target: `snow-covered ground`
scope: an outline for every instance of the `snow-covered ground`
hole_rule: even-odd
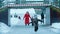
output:
[[[12,27],[10,32],[6,33],[7,34],[58,34],[54,32],[51,32],[53,31],[48,29],[50,28],[45,27],[39,27],[38,31],[36,32],[34,31],[34,27],[30,26],[14,26],[16,27]]]
[[[48,27],[50,26],[46,27],[47,26],[43,27],[45,26],[39,26],[39,28],[37,32],[34,31],[34,27],[32,26],[23,26],[25,25],[21,26],[18,26],[8,27],[6,24],[2,23],[0,25],[0,34],[60,34],[60,30],[52,28]],[[10,28],[11,28],[11,29],[10,30]]]
[[[0,22],[0,32],[5,33],[9,32],[10,31],[10,27],[7,26],[7,25],[2,22]]]
[[[54,23],[53,22],[52,27],[59,29],[60,29],[60,23]]]
[[[39,26],[39,28],[37,32],[34,31],[34,27],[30,26],[23,26],[25,25],[21,26],[21,24],[19,27],[19,25],[11,27],[9,27],[5,24],[2,22],[0,22],[0,34],[60,34],[60,25],[59,27],[60,23],[53,23],[51,27],[53,28],[47,27],[40,26],[42,27]],[[18,22],[18,21],[17,20],[17,22]],[[57,26],[57,24],[58,24],[58,25]],[[11,28],[11,29],[10,30],[10,28]]]
[[[53,23],[51,27],[51,30],[57,33],[60,33],[60,23]]]

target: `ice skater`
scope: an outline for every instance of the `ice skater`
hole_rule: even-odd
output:
[[[18,18],[21,19],[20,15]]]
[[[26,15],[25,13],[23,20],[25,17],[25,25],[29,25],[30,21],[29,18],[31,18],[29,12],[27,10]]]
[[[16,19],[18,17],[16,13],[15,12],[14,16]]]
[[[42,11],[41,15],[41,19],[43,22],[40,23],[43,24],[44,24],[44,14]]]
[[[31,19],[32,23],[31,21],[32,25],[33,27],[34,25],[34,31],[37,32],[38,28],[38,21],[43,22],[37,18],[37,15],[34,15],[34,19],[33,16]]]

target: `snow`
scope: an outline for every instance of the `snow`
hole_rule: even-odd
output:
[[[37,15],[37,18],[41,20],[41,15]]]
[[[30,26],[14,26],[16,27],[12,27],[11,31],[6,34],[57,34],[53,32],[47,29],[50,29],[46,27],[45,28],[43,27],[39,27],[38,31],[36,32],[34,31],[34,27]]]
[[[60,29],[51,28],[52,31],[56,33],[60,33]]]
[[[24,14],[28,11],[31,15],[32,13],[35,14],[34,10],[35,11],[33,8],[27,8],[29,9],[25,8],[27,9],[10,9],[10,14],[15,14],[15,13],[20,14]]]
[[[13,16],[11,18],[9,15],[10,19],[10,25],[12,26],[19,25],[23,25],[21,26],[25,25],[24,22],[24,18],[23,20],[24,14],[28,11],[29,12],[31,17],[34,17],[35,14],[37,15],[37,18],[41,20],[41,15],[39,15],[35,13],[35,10],[34,8],[27,8],[29,9],[25,8],[27,9],[11,9],[9,10],[10,14],[8,14]],[[14,17],[15,13],[16,15],[21,17],[21,19],[18,19],[18,17],[16,18]],[[44,17],[44,24],[46,20]],[[39,22],[39,26],[41,24],[40,20]],[[47,16],[45,15],[44,15],[45,17]],[[31,20],[30,21],[31,23]]]
[[[54,23],[53,22],[52,27],[59,29],[60,29],[60,23]]]
[[[17,18],[12,17],[10,23],[11,21],[11,26],[18,24],[19,26],[20,20]]]
[[[41,15],[37,15],[37,18],[41,20]],[[38,24],[40,25],[41,23],[39,20]]]
[[[5,33],[9,32],[10,28],[5,24],[2,22],[0,22],[0,32]]]
[[[44,24],[47,24],[45,23],[46,21],[46,14],[44,14]],[[41,15],[37,15],[37,18],[41,20]],[[42,25],[40,21],[37,23],[40,25]]]
[[[52,27],[51,30],[57,33],[59,33],[60,31],[60,23],[53,23],[51,27]]]
[[[35,16],[33,15],[36,14],[34,9],[33,8],[30,8],[26,9],[10,9],[9,13],[10,11],[10,15],[14,16],[12,18],[9,16],[10,18],[10,24],[11,26],[18,25],[25,25],[24,22],[24,18],[23,20],[24,14],[28,11],[29,12],[31,17]],[[16,13],[16,15],[21,17],[21,21],[20,18],[19,20],[17,16],[17,18],[14,17],[15,13]],[[30,21],[31,23],[31,20]]]

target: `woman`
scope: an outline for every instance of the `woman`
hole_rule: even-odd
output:
[[[29,26],[29,18],[31,18],[29,12],[25,12],[27,13],[25,14],[23,20],[25,17],[25,25],[27,25],[28,24]]]

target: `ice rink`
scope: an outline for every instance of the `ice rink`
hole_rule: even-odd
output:
[[[53,31],[52,31],[50,27],[39,26],[39,28],[37,32],[34,31],[34,27],[30,26],[15,26],[10,28],[12,29],[8,32],[6,33],[4,33],[4,32],[0,34],[60,34],[58,33],[57,33]]]
[[[51,25],[53,26],[48,26],[47,24],[47,26],[43,24],[40,23],[42,22],[39,22],[39,26],[37,27],[39,27],[37,32],[34,31],[34,26],[33,26],[30,24],[29,26],[25,26],[23,18],[25,13],[28,11],[29,12],[31,17],[32,17],[36,14],[34,9],[32,8],[28,9],[10,9],[9,14],[8,18],[9,16],[9,23],[7,23],[11,26],[9,27],[5,24],[1,22],[0,27],[0,34],[60,34],[59,31],[60,33],[60,29],[57,29],[57,26],[55,27],[56,24]],[[41,16],[39,15],[37,15],[38,19],[41,19]],[[18,17],[14,17],[15,13]],[[20,15],[21,19],[18,18]],[[11,18],[11,16],[12,16],[12,17]],[[30,21],[31,23],[31,20]],[[60,24],[59,23],[59,25],[60,25]]]

